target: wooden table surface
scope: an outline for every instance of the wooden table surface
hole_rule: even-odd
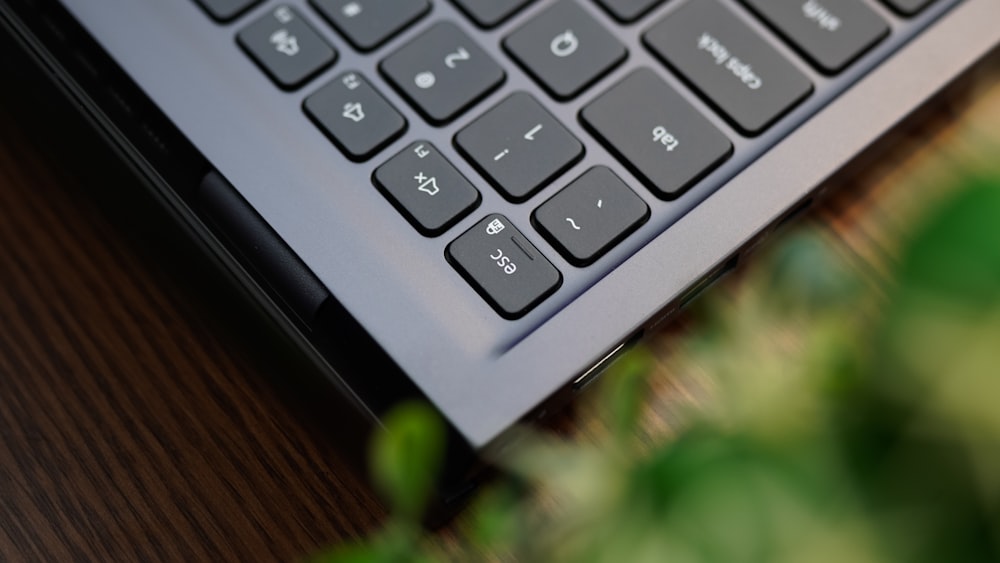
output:
[[[191,257],[191,244],[171,234],[168,223],[148,220],[149,211],[127,194],[138,189],[128,177],[89,157],[92,141],[37,123],[62,119],[28,97],[7,91],[1,94],[0,125],[0,561],[52,560],[290,561],[376,529],[385,513],[375,497],[348,467],[338,445],[351,428],[331,428],[307,413],[287,376],[295,367],[267,335],[245,329],[253,325],[221,281],[205,272],[205,261]],[[918,175],[922,186],[933,186],[943,164],[968,159],[987,138],[1000,140],[1000,79],[983,78],[974,92],[915,128],[875,166],[843,185],[802,223],[820,229],[869,276],[878,280],[892,261],[894,242],[920,207],[911,189]],[[674,358],[668,342],[679,331],[698,331],[697,321],[687,318],[652,337],[661,362],[654,377],[666,377],[690,368]],[[593,422],[585,411],[565,415],[559,425],[572,433]],[[673,386],[662,386],[660,393],[677,393]],[[719,298],[717,289],[704,298]]]

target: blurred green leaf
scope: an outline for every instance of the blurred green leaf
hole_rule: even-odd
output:
[[[1000,183],[996,178],[970,177],[957,179],[964,185],[941,203],[906,246],[880,329],[874,334],[878,355],[841,406],[837,427],[868,512],[877,517],[878,529],[894,561],[915,562],[998,560],[1000,549],[996,511],[1000,489],[1000,410],[995,406],[1000,393]]]
[[[371,465],[375,484],[387,498],[397,515],[412,521],[418,521],[432,491],[443,459],[445,442],[445,430],[443,422],[432,408],[423,403],[408,403],[394,409],[384,419],[384,430],[377,434],[374,440],[371,455]]]
[[[430,555],[423,550],[420,542],[422,531],[414,522],[400,521],[398,518],[363,544],[352,544],[335,548],[311,560],[310,563],[431,563],[440,559],[436,555]]]
[[[474,511],[475,518],[471,526],[471,537],[474,543],[481,548],[490,549],[514,542],[520,534],[525,533],[522,520],[523,516],[519,511],[521,507],[522,493],[510,485],[492,487],[479,498],[475,504]]]
[[[899,272],[900,286],[899,302],[906,308],[913,299],[920,301],[927,294],[941,296],[958,305],[981,311],[983,307],[1000,303],[1000,180],[994,177],[975,176],[964,179],[964,188],[943,203],[908,246]]]
[[[793,235],[757,263],[740,291],[711,300],[696,337],[685,343],[688,365],[707,374],[677,440],[649,449],[634,447],[654,358],[642,348],[621,357],[602,379],[600,402],[610,416],[611,438],[603,444],[582,446],[527,430],[500,462],[522,479],[512,487],[495,487],[481,499],[467,531],[472,544],[449,544],[451,560],[502,560],[587,563],[934,563],[957,561],[1000,561],[1000,379],[1000,181],[969,176],[964,190],[940,205],[924,228],[918,230],[903,255],[897,286],[882,293],[861,291],[869,286],[820,234]],[[442,423],[426,405],[408,405],[392,414],[372,450],[374,478],[393,506],[396,517],[367,547],[347,548],[323,560],[338,563],[410,563],[444,558],[420,541],[417,519],[431,489],[444,448]],[[532,501],[525,500],[523,489],[532,489]]]
[[[888,353],[883,358],[882,370],[892,376],[893,396],[937,420],[927,426],[939,426],[943,420],[961,424],[963,435],[979,434],[981,439],[1000,440],[1000,411],[995,404],[1000,394],[1000,227],[1000,179],[985,177],[965,178],[965,188],[943,203],[930,220],[914,237],[902,261],[895,299],[887,314],[882,338]]]
[[[335,549],[310,559],[308,563],[395,563],[395,559],[388,556],[380,550],[374,542],[364,545],[357,545],[343,548]]]
[[[602,390],[607,399],[608,409],[611,416],[612,429],[619,444],[627,444],[634,439],[635,430],[645,401],[648,394],[648,379],[655,362],[651,353],[644,347],[634,347],[623,355],[608,368],[609,372],[603,376]]]
[[[769,280],[762,288],[770,299],[780,310],[820,312],[839,307],[854,301],[860,289],[859,281],[845,262],[835,255],[830,245],[816,232],[799,232],[791,235],[776,248],[765,271],[769,273]]]

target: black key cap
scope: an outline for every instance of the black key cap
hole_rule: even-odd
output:
[[[312,5],[357,49],[364,52],[375,49],[425,14],[430,8],[429,0],[311,0]]]
[[[308,115],[349,158],[355,161],[364,161],[401,134],[407,126],[404,118],[358,73],[348,72],[340,76],[306,99],[304,109]]]
[[[823,71],[832,74],[840,71],[888,34],[889,28],[885,21],[873,10],[860,0],[745,0],[748,5]]]
[[[554,97],[564,100],[574,97],[626,58],[628,50],[612,34],[603,27],[573,0],[561,0],[525,24],[504,40],[504,46],[518,62]]]
[[[499,24],[534,0],[453,0],[466,15],[472,19],[481,27],[490,28]]]
[[[399,91],[431,122],[439,125],[448,122],[501,84],[505,77],[503,70],[457,26],[450,22],[439,22],[415,39],[398,50],[381,63],[380,69]]]
[[[655,53],[682,75],[744,133],[754,135],[761,132],[811,93],[812,85],[808,78],[726,8],[714,0],[689,1],[645,33],[644,40]]]
[[[261,1],[262,0],[196,0],[214,19],[220,22],[225,22],[230,21]]]
[[[375,171],[373,178],[376,185],[413,226],[426,236],[438,236],[476,207],[480,200],[480,194],[428,141],[414,143],[395,156]]]
[[[624,23],[628,23],[638,19],[656,6],[662,3],[664,0],[597,0],[613,17]]]
[[[280,5],[238,33],[238,42],[264,71],[281,87],[287,90],[296,88],[334,62],[337,54],[295,10],[287,5]]]
[[[583,155],[583,145],[529,95],[519,91],[509,97],[458,133],[455,142],[459,149],[502,195],[513,202],[524,201],[563,172]]]
[[[598,166],[590,170],[543,204],[534,212],[533,219],[538,228],[553,244],[567,260],[579,267],[591,264],[634,231],[648,219],[650,212],[644,201],[631,190],[609,168]]]
[[[883,2],[899,13],[905,16],[910,16],[914,15],[923,9],[933,1],[931,0],[883,0]]]
[[[487,217],[448,246],[446,256],[452,264],[481,295],[505,318],[512,319],[521,317],[559,287],[562,280],[561,274],[504,216],[496,214]]]
[[[657,196],[664,199],[675,199],[702,177],[728,158],[734,147],[723,134],[650,69],[643,68],[636,71],[582,110],[581,116],[584,122],[613,153]]]

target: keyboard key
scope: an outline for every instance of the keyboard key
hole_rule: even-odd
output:
[[[458,133],[455,140],[457,146],[471,162],[505,198],[515,202],[524,201],[563,172],[583,155],[583,145],[527,93],[519,92],[509,97]]]
[[[598,166],[590,170],[543,204],[534,212],[533,219],[539,229],[568,261],[579,267],[591,264],[634,231],[648,219],[650,211],[645,202],[631,190],[609,168]]]
[[[428,141],[413,143],[375,171],[373,178],[376,185],[413,226],[426,236],[438,236],[479,205],[480,194]]]
[[[731,142],[713,125],[650,69],[643,68],[636,71],[582,110],[581,117],[585,125],[591,129],[608,149],[613,153],[657,196],[663,199],[675,199],[701,178],[728,158],[734,149]]]
[[[832,74],[840,71],[887,35],[889,31],[887,23],[873,10],[860,0],[744,0],[748,5],[823,71]]]
[[[238,41],[241,46],[262,69],[282,88],[288,90],[296,88],[334,62],[337,54],[295,10],[287,5],[280,5],[254,22],[238,34]]]
[[[597,0],[613,17],[624,23],[629,23],[638,19],[656,6],[662,3],[664,0]]]
[[[358,73],[349,72],[339,76],[314,94],[308,97],[304,103],[305,112],[352,161],[364,161],[401,134],[407,126],[405,119]]]
[[[439,125],[446,123],[461,113],[501,84],[505,78],[505,74],[498,64],[469,38],[467,34],[451,22],[439,22],[415,39],[398,50],[381,63],[380,68],[389,80],[430,122]]]
[[[487,217],[448,246],[446,254],[449,261],[501,316],[510,319],[520,318],[561,285],[562,277],[558,270],[502,215],[495,214]]]
[[[214,19],[220,22],[225,22],[233,20],[239,15],[260,2],[262,0],[196,0]]]
[[[565,100],[574,97],[626,58],[628,50],[610,32],[603,27],[573,0],[560,0],[517,30],[504,40],[504,46],[518,62],[555,98]]]
[[[883,2],[899,13],[905,16],[910,16],[914,15],[923,9],[933,1],[931,0],[883,0]]]
[[[812,85],[808,78],[781,55],[761,37],[716,0],[690,0],[645,33],[644,40],[653,52],[676,70],[727,117],[735,126],[748,135],[759,134],[812,92]]]
[[[429,0],[311,0],[312,5],[320,12],[329,23],[357,49],[364,52],[371,51],[385,42],[428,12],[430,5]]]
[[[499,24],[534,0],[453,0],[464,13],[482,27],[490,28]]]

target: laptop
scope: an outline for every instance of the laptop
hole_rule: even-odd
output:
[[[833,176],[876,155],[885,140],[992,51],[1000,40],[1000,3],[996,0],[0,0],[2,26],[143,180],[157,198],[318,367],[326,384],[374,423],[395,404],[417,397],[433,403],[449,425],[460,477],[479,453],[502,446],[513,425],[542,418],[567,402],[642,336],[672,318],[697,293],[731,268],[781,223],[810,205]]]

